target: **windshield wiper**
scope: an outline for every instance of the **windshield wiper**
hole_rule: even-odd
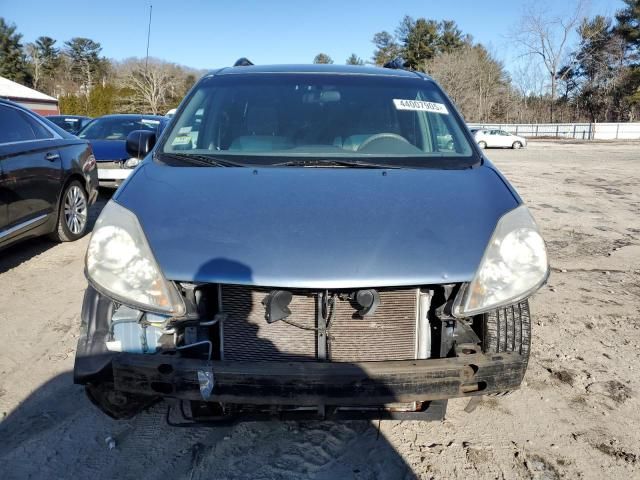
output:
[[[162,152],[157,154],[160,159],[165,158],[194,163],[202,165],[220,167],[246,167],[246,164],[235,162],[210,155],[179,153],[170,153]]]
[[[358,160],[332,159],[303,159],[297,158],[277,163],[271,164],[269,166],[297,166],[306,167],[308,166],[313,167],[336,166],[355,168],[369,168],[392,169],[403,168],[398,165],[392,165],[380,163],[365,162]]]

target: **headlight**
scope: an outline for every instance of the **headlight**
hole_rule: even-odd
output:
[[[531,215],[526,207],[522,205],[504,215],[499,221],[487,246],[479,267],[471,283],[461,290],[454,303],[453,312],[456,317],[466,317],[491,310],[497,307],[513,303],[529,296],[543,285],[549,275],[549,269],[545,244]]]
[[[136,216],[130,211],[113,201],[109,201],[98,218],[93,231],[86,256],[86,269],[89,280],[95,287],[114,299],[124,304],[146,310],[175,315],[183,315],[185,311],[184,303],[175,287],[165,279],[152,253],[145,236]]]
[[[140,159],[136,158],[130,158],[124,162],[124,167],[127,168],[134,168],[140,163]]]

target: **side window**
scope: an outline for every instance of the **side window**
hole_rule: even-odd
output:
[[[433,127],[436,137],[437,146],[439,151],[451,151],[454,149],[454,145],[453,138],[450,132],[442,118],[440,114],[433,113],[429,115],[432,122]]]
[[[9,107],[0,105],[0,144],[35,140],[36,138],[34,131],[23,114],[16,109]]]
[[[37,121],[23,112],[18,112],[23,116],[25,120],[30,126],[34,132],[36,140],[40,140],[53,138],[53,134],[47,129]]]

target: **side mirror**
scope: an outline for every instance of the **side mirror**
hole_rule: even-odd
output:
[[[129,155],[134,158],[143,159],[153,148],[156,142],[157,137],[155,132],[146,130],[135,130],[128,135],[126,141],[126,150]]]

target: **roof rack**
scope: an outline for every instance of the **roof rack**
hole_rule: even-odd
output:
[[[397,57],[387,62],[383,65],[383,68],[396,69],[406,69],[407,65],[406,61],[401,57]]]
[[[245,57],[242,57],[235,62],[233,66],[235,67],[244,66],[252,66],[254,65],[250,60]]]

